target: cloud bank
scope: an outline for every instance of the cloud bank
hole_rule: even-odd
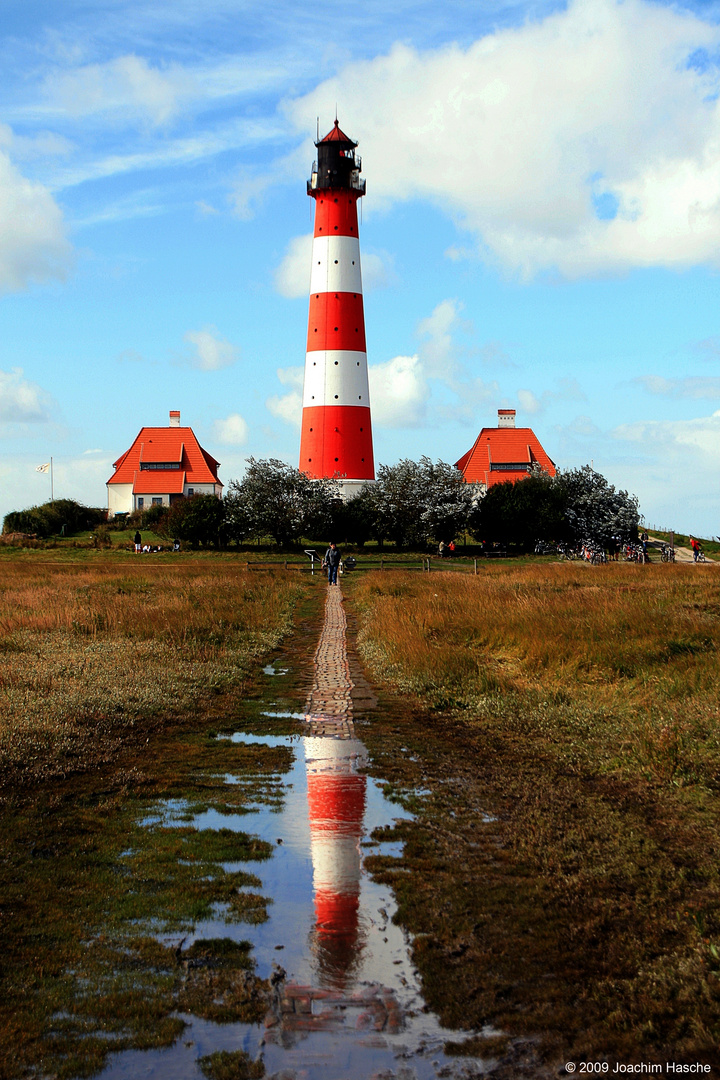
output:
[[[641,0],[571,0],[566,9],[516,28],[498,30],[464,48],[456,44],[422,52],[401,44],[376,59],[352,63],[307,95],[285,104],[286,114],[299,131],[308,132],[329,101],[337,101],[343,127],[361,139],[361,149],[372,164],[374,205],[420,198],[433,201],[476,236],[478,253],[525,279],[545,271],[557,271],[569,278],[626,271],[635,267],[684,267],[705,263],[720,265],[720,75],[719,70],[720,28],[686,12]]]

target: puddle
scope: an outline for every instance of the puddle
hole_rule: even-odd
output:
[[[243,1050],[253,1059],[262,1054],[267,1078],[279,1080],[369,1080],[431,1080],[436,1077],[474,1077],[485,1072],[481,1060],[445,1057],[443,1042],[459,1035],[445,1029],[425,1008],[405,935],[392,921],[396,908],[389,887],[373,882],[363,870],[363,854],[399,855],[403,847],[395,841],[383,842],[374,832],[412,814],[384,797],[382,787],[364,773],[368,753],[357,738],[250,735],[240,732],[223,737],[235,744],[289,747],[294,754],[293,768],[278,781],[282,802],[253,806],[247,814],[222,814],[211,808],[192,816],[190,824],[199,830],[244,830],[273,845],[272,858],[251,868],[261,881],[258,891],[272,899],[266,922],[230,926],[221,915],[198,923],[182,945],[186,951],[196,939],[225,938],[251,942],[260,978],[274,978],[277,992],[263,1024],[220,1024],[188,1015],[182,1037],[169,1049],[125,1052],[112,1055],[101,1075],[105,1080],[188,1080],[202,1077],[197,1058],[221,1050]],[[183,808],[167,803],[146,817],[148,823],[171,820]],[[233,862],[222,867],[229,871],[247,865]],[[280,712],[263,715],[298,717],[295,713]],[[225,782],[238,783],[230,773]]]

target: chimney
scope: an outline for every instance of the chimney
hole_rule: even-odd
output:
[[[169,413],[169,426],[174,427],[180,427],[180,411],[175,411],[171,410]]]
[[[516,409],[498,409],[498,428],[514,428],[515,426]]]

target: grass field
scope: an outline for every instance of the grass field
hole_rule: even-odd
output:
[[[720,877],[717,840],[720,834],[720,706],[717,663],[720,644],[720,577],[711,566],[484,566],[477,577],[369,575],[353,580],[350,596],[360,621],[359,645],[372,678],[397,693],[364,736],[391,793],[418,814],[416,823],[398,825],[397,838],[406,840],[404,858],[367,860],[374,873],[397,889],[400,919],[416,936],[415,953],[428,1000],[447,1022],[470,1030],[490,1023],[505,1036],[459,1042],[455,1051],[501,1054],[525,1038],[534,1066],[596,1056],[606,1061],[720,1061]],[[506,1075],[524,1075],[517,1061],[509,1061]]]
[[[291,626],[293,609],[303,589],[299,579],[249,574],[223,562],[177,563],[171,567],[137,560],[123,565],[100,558],[79,563],[50,563],[37,558],[4,561],[0,592],[0,778],[16,783],[15,770],[23,772],[27,781],[94,767],[109,757],[121,742],[145,739],[156,730],[189,716],[225,691],[241,692],[244,682],[260,655],[274,647]]]

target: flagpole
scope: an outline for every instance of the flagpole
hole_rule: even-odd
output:
[[[54,489],[53,466],[53,459],[51,455],[50,464],[51,488],[51,503],[55,502],[54,501]]]

